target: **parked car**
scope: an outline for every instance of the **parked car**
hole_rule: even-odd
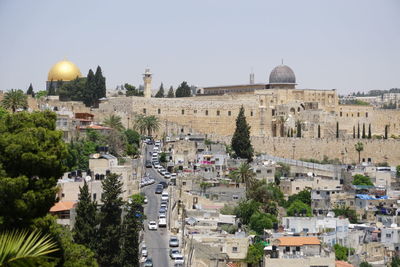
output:
[[[169,254],[171,259],[175,259],[175,258],[176,255],[180,255],[181,254],[179,249],[175,248],[171,248],[173,249],[170,249],[170,253]]]
[[[169,242],[169,246],[172,247],[179,247],[179,241],[177,237],[175,236],[171,236]]]
[[[177,174],[175,173],[171,173],[171,179],[175,178],[176,180]]]
[[[152,166],[151,161],[147,160],[145,164],[146,168],[152,168]]]
[[[175,266],[177,264],[181,264],[183,265],[184,263],[184,259],[182,255],[180,253],[179,255],[175,255],[174,262]]]
[[[160,171],[160,174],[164,176],[164,175],[168,172],[164,169]]]
[[[159,210],[159,214],[166,214],[167,210],[164,208],[160,208]]]
[[[168,192],[164,191],[165,192],[162,192],[161,200],[167,200],[168,201],[169,200],[169,196]]]
[[[145,259],[147,260],[145,261],[143,266],[146,267],[153,267],[153,264],[152,259],[148,258],[149,259]]]
[[[159,218],[158,226],[161,227],[166,227],[167,225],[167,223],[166,218]]]
[[[166,203],[162,203],[160,206],[160,208],[165,208],[163,209],[168,210],[167,204]]]
[[[141,253],[142,257],[147,257],[148,255],[148,251],[146,246],[145,245],[143,246],[142,247]]]
[[[148,203],[148,199],[146,195],[144,198],[144,204],[147,204]]]
[[[164,187],[162,188],[167,188],[168,186],[168,184],[166,182],[162,181],[158,183],[160,184]]]
[[[164,175],[164,178],[169,179],[171,178],[171,174],[168,172],[167,171]]]
[[[165,220],[166,216],[166,213],[161,213],[160,215],[159,213],[159,218],[164,218]]]
[[[148,224],[148,229],[151,230],[157,230],[158,227],[156,222],[154,221],[150,221]]]
[[[161,194],[162,193],[164,188],[163,185],[159,184],[158,184],[155,190],[156,195],[157,194]]]

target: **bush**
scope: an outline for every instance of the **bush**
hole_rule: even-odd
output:
[[[362,185],[373,186],[373,184],[371,180],[368,176],[366,176],[359,174],[357,174],[353,176],[354,179],[352,184],[355,185]]]

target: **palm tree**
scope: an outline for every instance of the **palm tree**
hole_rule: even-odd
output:
[[[355,145],[355,149],[358,153],[359,157],[359,163],[361,162],[360,153],[364,150],[364,146],[362,142],[357,142]]]
[[[246,190],[247,191],[251,186],[254,182],[255,173],[253,171],[251,167],[248,163],[245,162],[240,165],[238,169],[233,171],[231,177],[234,180],[238,183],[240,182],[245,184]]]
[[[160,122],[158,118],[156,116],[153,115],[145,117],[145,123],[148,135],[149,136],[151,136],[153,132],[159,130],[160,126]]]
[[[26,231],[13,231],[9,232],[4,232],[0,234],[0,267],[17,266],[38,266],[35,264],[37,260],[42,259],[47,255],[58,250],[54,241],[52,241],[48,235],[43,235],[39,232],[31,232],[30,234]]]
[[[109,115],[108,117],[104,119],[103,124],[119,132],[123,130],[124,128],[121,121],[121,117],[117,115]]]
[[[144,135],[147,129],[146,125],[146,121],[145,118],[147,117],[141,114],[137,116],[134,123],[134,128],[138,131],[139,131],[141,135]]]
[[[10,91],[5,94],[1,104],[5,109],[11,109],[14,114],[18,108],[27,108],[28,106],[27,97],[22,90],[11,89]]]

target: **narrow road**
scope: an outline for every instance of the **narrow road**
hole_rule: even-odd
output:
[[[144,223],[145,231],[145,244],[146,244],[149,256],[147,256],[153,260],[153,267],[169,267],[169,246],[168,242],[169,238],[168,233],[168,226],[165,228],[160,228],[156,231],[148,231],[148,221],[156,221],[158,224],[158,213],[160,206],[160,201],[161,195],[155,193],[155,189],[157,184],[161,181],[169,182],[162,177],[159,173],[152,168],[145,168],[145,172],[149,174],[149,176],[155,179],[155,184],[142,188],[142,192],[147,196],[148,202],[145,206],[144,212],[147,217]],[[146,145],[147,149],[146,153],[146,157],[144,157],[144,160],[152,160],[148,152],[153,150],[153,146]]]

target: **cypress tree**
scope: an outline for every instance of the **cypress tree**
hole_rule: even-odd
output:
[[[175,96],[178,97],[190,97],[191,95],[190,87],[188,85],[186,81],[183,81],[180,86],[176,89]]]
[[[106,83],[105,78],[102,74],[102,70],[100,66],[98,66],[95,73],[95,83],[96,87],[95,89],[96,93],[94,94],[96,98],[96,102],[98,102],[98,99],[105,97],[106,97]]]
[[[34,94],[32,83],[30,83],[29,87],[26,93],[27,95],[31,95],[33,98],[35,96],[35,92]]]
[[[368,139],[371,139],[372,138],[371,125],[372,124],[369,124],[368,135]]]
[[[358,122],[357,134],[357,138],[360,139],[360,126]]]
[[[293,128],[290,129],[291,133],[291,137],[295,136],[294,135],[294,131]]]
[[[363,123],[362,130],[362,138],[365,139],[366,137],[365,124],[366,123]]]
[[[84,91],[83,94],[83,100],[84,104],[88,107],[93,106],[95,102],[96,84],[95,80],[95,76],[92,70],[90,69],[88,73]]]
[[[231,145],[232,148],[235,152],[237,157],[242,158],[246,158],[249,162],[252,161],[253,153],[253,148],[251,144],[250,135],[250,127],[247,122],[244,114],[244,110],[243,105],[240,109],[238,116],[236,120],[236,128],[234,134],[232,138]]]
[[[336,127],[336,138],[339,138],[339,123],[337,120]]]
[[[133,195],[126,207],[126,213],[122,227],[121,254],[121,266],[128,267],[139,267],[139,235],[140,231],[143,227],[143,221],[144,215],[143,210],[143,206],[144,197],[138,194],[137,195]]]
[[[51,80],[49,86],[48,90],[48,94],[46,95],[55,95],[55,90],[53,80]]]
[[[353,138],[354,140],[356,136],[355,133],[355,126],[353,126]]]
[[[83,187],[80,187],[80,193],[78,202],[76,210],[76,217],[73,231],[75,243],[81,244],[93,250],[95,249],[96,242],[95,237],[96,237],[97,215],[97,206],[95,202],[91,200],[88,186],[85,180]]]
[[[290,137],[290,129],[288,129],[287,133],[287,137]]]
[[[121,266],[120,253],[121,222],[121,217],[123,202],[121,195],[123,193],[122,188],[122,183],[117,174],[109,174],[102,182],[103,193],[101,197],[103,204],[100,211],[100,221],[98,233],[97,252],[97,258],[100,266],[116,267]]]
[[[320,132],[321,128],[320,130],[320,125],[318,125],[318,138],[321,138],[321,130]]]
[[[170,86],[167,96],[167,98],[174,98],[175,96],[174,91],[172,86]]]
[[[161,83],[159,90],[156,94],[155,97],[158,98],[163,98],[164,96],[164,90],[163,83]]]

